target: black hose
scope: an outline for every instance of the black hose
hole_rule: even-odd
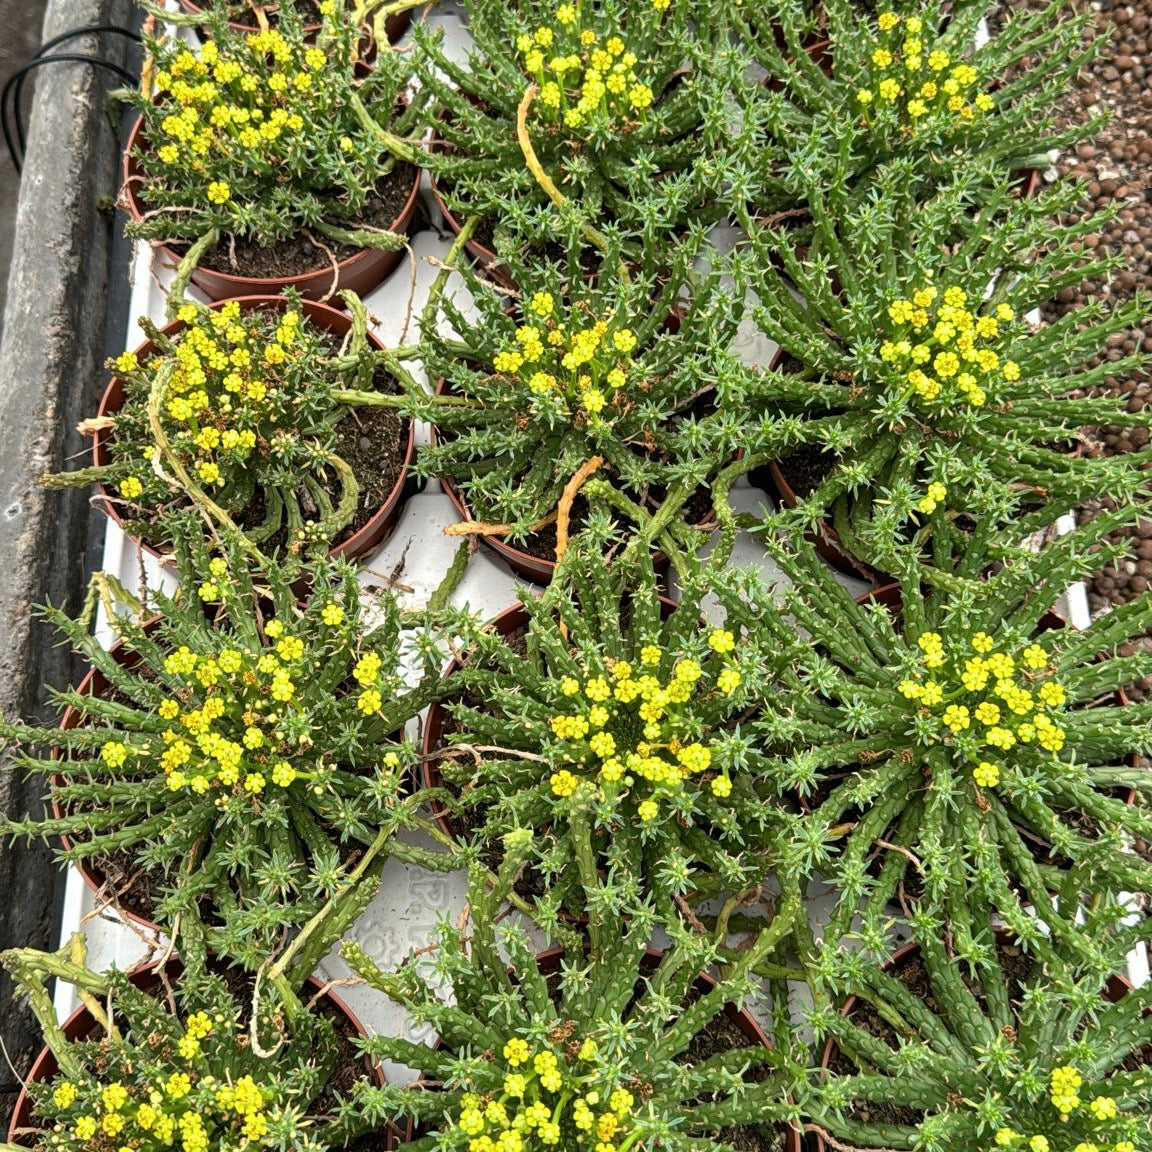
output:
[[[52,61],[89,63],[113,72],[128,84],[136,86],[138,78],[118,65],[87,54],[69,53],[47,56],[46,52],[60,44],[79,37],[107,32],[122,35],[137,43],[141,42],[141,36],[134,31],[114,25],[91,25],[65,32],[45,42],[31,59],[8,79],[0,95],[0,124],[9,153],[17,172],[21,173],[26,143],[26,137],[20,114],[24,79],[34,69]],[[10,114],[15,131],[15,145],[9,119]],[[11,114],[8,108],[11,97]]]

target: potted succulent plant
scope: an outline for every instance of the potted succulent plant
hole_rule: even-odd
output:
[[[446,677],[450,701],[431,710],[425,732],[425,771],[449,830],[490,850],[515,826],[537,829],[531,857],[545,879],[543,902],[552,909],[583,914],[583,893],[602,872],[614,877],[598,898],[625,900],[636,885],[651,892],[661,911],[672,912],[672,900],[734,892],[756,886],[777,858],[791,818],[758,789],[766,768],[748,722],[753,702],[771,695],[777,652],[737,607],[720,628],[700,623],[703,581],[684,586],[679,606],[660,599],[648,557],[604,569],[594,563],[595,541],[583,539],[569,554],[554,585],[538,600],[527,600],[495,620]]]
[[[425,314],[421,356],[431,379],[443,381],[436,395],[422,399],[410,388],[410,414],[435,424],[435,442],[418,455],[417,472],[440,478],[479,534],[526,576],[547,581],[554,566],[561,512],[574,533],[580,518],[580,489],[592,475],[614,486],[614,512],[655,507],[671,489],[686,488],[694,495],[685,515],[669,526],[684,547],[693,534],[682,521],[703,519],[712,509],[706,485],[739,452],[740,425],[729,405],[739,400],[747,369],[726,351],[743,310],[742,291],[722,284],[719,263],[701,273],[692,267],[704,244],[689,240],[665,251],[663,272],[646,272],[609,257],[588,271],[573,253],[565,265],[508,259],[521,290],[510,311],[507,294],[466,273],[474,310],[466,313],[452,296],[439,297]]]
[[[213,32],[197,56],[177,37],[150,38],[142,88],[129,97],[142,114],[126,149],[123,201],[132,218],[130,234],[179,248],[179,284],[191,278],[212,299],[275,292],[288,285],[311,299],[325,298],[340,288],[366,293],[398,265],[415,208],[419,179],[418,154],[426,96],[410,96],[411,58],[380,45],[370,69],[358,70],[359,27],[329,0],[322,7],[320,32],[309,36],[294,5],[282,5],[276,27],[234,32],[220,9],[203,17]]]
[[[527,1152],[555,1147],[601,1152],[659,1147],[678,1152],[754,1150],[758,1152],[799,1152],[798,1135],[787,1122],[796,1114],[788,1094],[796,1070],[783,1053],[775,1052],[741,1001],[757,984],[748,971],[766,949],[767,932],[725,969],[719,982],[701,971],[716,954],[712,940],[683,934],[663,955],[646,947],[650,917],[628,922],[609,915],[592,921],[587,951],[554,949],[536,956],[522,927],[496,928],[497,914],[516,866],[500,870],[503,882],[487,892],[475,869],[469,891],[474,927],[469,934],[445,925],[435,945],[435,968],[454,996],[450,1004],[437,995],[437,981],[420,976],[414,964],[385,974],[354,944],[345,944],[343,955],[366,981],[410,1010],[414,1020],[436,1030],[435,1047],[380,1035],[364,1043],[366,1051],[422,1071],[421,1082],[403,1087],[358,1085],[353,1105],[372,1121],[407,1115],[416,1125],[411,1152],[435,1148],[477,1152],[515,1148]],[[509,837],[509,860],[521,859],[530,833],[523,828]]]
[[[826,1007],[817,1011],[812,1021],[819,1036],[827,1036],[820,1079],[812,1085],[803,1107],[820,1149],[890,1148],[936,1152],[963,1152],[980,1147],[1027,1152],[1137,1152],[1152,1139],[1149,1105],[1152,1082],[1146,1067],[1152,1056],[1152,1017],[1149,1013],[1150,986],[1137,990],[1118,972],[1124,954],[1112,938],[1118,909],[1106,906],[1089,915],[1081,930],[1102,948],[1091,965],[1059,953],[1047,964],[1026,953],[1005,933],[987,934],[981,957],[969,974],[931,933],[901,949],[882,970],[843,955],[827,958],[828,973],[838,968],[841,985],[853,992],[840,1014]]]
[[[785,851],[789,867],[805,877],[816,871],[835,876],[838,901],[826,937],[839,940],[859,911],[862,935],[876,951],[884,951],[889,902],[896,899],[949,927],[957,954],[966,955],[980,924],[995,913],[1026,946],[1044,951],[1046,938],[1026,905],[1039,910],[1053,938],[1078,941],[1075,907],[1060,891],[1089,874],[1099,893],[1147,890],[1149,864],[1128,851],[1128,838],[1152,831],[1146,810],[1126,804],[1128,788],[1141,788],[1147,776],[1128,762],[1132,753],[1148,753],[1150,703],[1117,704],[1115,690],[1147,674],[1147,655],[1119,656],[1116,649],[1149,627],[1152,597],[1138,599],[1082,630],[1050,627],[1048,609],[1069,583],[1099,562],[1087,556],[1125,516],[1117,512],[1033,552],[1025,548],[969,549],[960,562],[927,568],[906,548],[895,600],[857,603],[806,544],[789,545],[782,535],[767,538],[771,554],[792,582],[782,608],[749,581],[729,577],[724,603],[759,602],[756,629],[785,649],[783,669],[764,698],[752,729],[776,787],[806,795],[810,813]]]
[[[167,544],[170,513],[196,502],[213,508],[218,519],[242,527],[251,541],[267,552],[280,550],[285,565],[331,552],[357,560],[378,546],[400,513],[414,447],[412,421],[383,405],[399,406],[401,389],[378,340],[367,332],[363,307],[349,295],[353,316],[291,295],[226,301],[209,308],[188,301],[179,307],[177,320],[161,330],[144,320],[147,343],[108,362],[115,374],[95,418],[81,427],[94,435],[93,467],[47,477],[49,486],[100,484],[106,511],[157,555]]]
[[[1013,202],[1006,186],[979,211],[968,238],[956,243],[950,233],[972,190],[969,172],[919,202],[907,190],[911,164],[893,163],[876,174],[876,197],[855,209],[848,205],[845,186],[824,172],[811,185],[828,176],[819,239],[804,259],[750,226],[749,253],[758,272],[756,318],[763,332],[781,345],[783,360],[749,391],[749,408],[758,419],[745,439],[749,453],[775,455],[774,483],[781,497],[843,550],[884,570],[882,551],[945,518],[988,512],[1003,518],[1012,508],[1019,537],[1048,525],[1056,516],[1096,496],[1130,499],[1141,459],[1072,456],[1083,426],[1145,424],[1148,416],[1092,391],[1107,375],[1137,366],[1139,357],[1088,365],[1110,335],[1135,324],[1144,307],[1137,301],[1104,312],[1097,307],[1037,327],[1027,314],[1063,286],[1111,270],[1111,261],[1084,260],[1075,241],[1097,223],[1092,218],[1055,226],[1049,215],[1057,205],[1071,205],[1074,188],[1053,195],[1055,203]]]
[[[437,652],[428,634],[418,630],[410,643],[400,645],[401,613],[387,595],[378,601],[371,620],[361,605],[354,568],[338,560],[311,567],[309,600],[299,604],[286,576],[267,562],[257,584],[239,539],[223,538],[213,551],[193,521],[174,536],[182,593],[155,592],[155,616],[105,577],[95,580],[87,614],[75,619],[54,608],[45,613],[94,669],[83,685],[58,696],[65,713],[59,730],[3,724],[2,735],[21,749],[18,765],[50,779],[54,816],[7,825],[8,834],[64,837],[64,856],[88,868],[91,882],[106,881],[127,909],[153,922],[200,919],[214,929],[213,949],[256,966],[286,927],[305,922],[344,887],[369,850],[381,863],[395,847],[391,832],[416,820],[416,802],[406,797],[412,749],[403,739],[403,725],[438,693]],[[107,653],[89,630],[91,608],[103,598],[118,646]],[[436,855],[412,848],[422,862],[436,865]],[[410,651],[416,666],[401,672]]]
[[[743,113],[741,128],[770,158],[749,175],[754,188],[748,201],[759,213],[784,211],[797,234],[808,234],[824,212],[790,179],[795,168],[815,161],[837,166],[856,205],[864,204],[879,166],[905,156],[922,195],[958,170],[985,168],[995,178],[1023,180],[1028,193],[1035,190],[1051,149],[1065,147],[1093,133],[1100,121],[1093,120],[1057,127],[1053,99],[1061,84],[1092,59],[1099,47],[1085,42],[1086,17],[1058,3],[1037,11],[1007,13],[990,37],[986,24],[992,7],[982,0],[954,4],[918,3],[910,7],[863,9],[835,0],[818,8],[736,4],[732,18],[744,47],[760,69],[734,84]],[[815,34],[822,38],[821,52],[811,51]],[[769,85],[757,81],[767,73]]]
[[[608,225],[642,238],[645,245],[668,239],[690,222],[719,218],[718,179],[711,162],[713,153],[728,147],[730,126],[724,103],[727,80],[714,60],[728,57],[718,5],[672,0],[555,3],[536,0],[511,6],[491,0],[477,0],[469,11],[473,43],[466,63],[455,62],[441,46],[418,30],[417,39],[426,50],[417,63],[423,83],[439,85],[442,107],[436,127],[437,143],[427,161],[446,204],[448,223],[458,229],[457,218],[477,221],[470,249],[483,265],[495,265],[498,233],[506,225],[522,240],[545,245],[553,239],[557,211],[568,211],[596,230]]]
[[[380,1081],[379,1071],[360,1055],[352,1040],[363,1032],[342,1002],[312,979],[299,989],[286,980],[257,990],[254,979],[194,957],[144,967],[132,972],[95,972],[86,967],[82,936],[76,935],[59,955],[18,948],[1,957],[23,994],[28,997],[48,1041],[18,1098],[5,1148],[86,1152],[98,1148],[162,1149],[176,1146],[232,1152],[258,1146],[314,1152],[356,1147],[364,1128],[332,1111],[360,1079]],[[52,978],[73,985],[82,1004],[68,1020],[58,1025],[47,985]],[[384,1138],[359,1147],[387,1147]],[[311,1011],[304,999],[317,1001]]]

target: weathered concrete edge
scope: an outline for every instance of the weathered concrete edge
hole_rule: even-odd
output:
[[[33,615],[33,606],[47,601],[76,607],[82,595],[89,524],[89,501],[86,492],[48,493],[37,485],[39,475],[64,468],[83,447],[74,425],[94,410],[101,381],[113,215],[107,204],[116,191],[117,138],[109,123],[107,93],[118,83],[110,73],[86,65],[62,64],[39,69],[19,204],[0,354],[0,611],[0,714],[49,720],[45,705],[48,687],[63,687],[73,679],[73,658],[47,626]],[[55,930],[53,889],[57,871],[47,846],[0,843],[0,948],[20,946],[52,947]],[[48,0],[43,39],[81,26],[102,23],[129,24],[131,0]],[[13,1003],[8,976],[0,973],[0,1037],[17,1072],[23,1074],[42,1040],[28,1010]],[[42,810],[42,782],[0,770],[0,810],[13,819]],[[124,47],[119,38],[105,38],[104,57],[122,63]],[[68,50],[90,52],[99,48],[94,37],[73,41]]]

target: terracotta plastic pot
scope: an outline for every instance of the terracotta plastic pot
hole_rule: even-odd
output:
[[[366,247],[334,265],[326,260],[314,270],[296,276],[277,278],[262,278],[215,271],[200,264],[192,274],[192,280],[212,301],[255,295],[274,295],[292,287],[308,300],[322,300],[344,289],[363,295],[380,284],[400,263],[404,256],[404,249],[386,251]],[[123,157],[123,183],[120,200],[134,221],[142,221],[146,210],[139,196],[144,179],[135,154],[138,147],[148,146],[142,137],[143,118],[139,118],[131,131]],[[417,168],[405,206],[390,226],[390,230],[402,234],[408,232],[416,210],[422,172]],[[174,268],[182,258],[169,247],[159,244],[156,248]]]
[[[415,451],[415,426],[409,419],[406,449],[401,472],[385,502],[356,533],[330,550],[329,555],[357,562],[371,554],[385,537],[399,517],[406,495],[407,482]],[[319,303],[305,300],[300,306],[307,319],[322,329],[343,338],[353,323],[347,314]],[[114,375],[105,391],[98,412],[100,418],[114,416],[124,403],[124,383]],[[252,296],[237,299],[242,311],[287,311],[287,301],[281,296]],[[103,429],[93,433],[93,465],[100,466],[111,463],[110,430]],[[98,489],[104,511],[114,522],[123,527],[117,500],[105,485],[101,484]],[[159,349],[152,341],[147,341],[136,350],[137,359],[142,363],[158,353]],[[141,548],[164,563],[169,563],[160,551],[136,537],[129,537]],[[161,330],[166,337],[173,337],[188,326],[179,320]],[[370,332],[367,339],[374,349],[383,349],[383,344]],[[226,301],[218,301],[213,307],[221,308]]]
[[[891,578],[850,553],[829,521],[822,518],[806,538],[815,548],[818,554],[838,571],[875,585],[886,583]],[[751,482],[763,488],[780,504],[789,509],[795,508],[801,500],[777,461],[772,461],[765,466],[753,470],[749,478]],[[778,349],[769,366],[769,371],[776,371],[787,356],[783,349]]]
[[[7,1138],[9,1142],[21,1144],[26,1142],[19,1135],[21,1129],[33,1129],[33,1101],[25,1083],[18,1096],[11,1116]],[[61,1027],[66,1039],[72,1042],[80,1042],[99,1034],[100,1026],[86,1007],[81,1006],[68,1017]],[[40,1051],[29,1072],[25,1082],[42,1083],[53,1081],[59,1071],[57,1060],[50,1048],[46,1047]],[[129,975],[132,983],[145,992],[157,991],[163,987],[157,964],[141,966]],[[359,1037],[366,1039],[369,1035],[357,1017],[339,997],[327,990],[323,996],[351,1025]],[[164,965],[164,972],[170,982],[178,981],[183,972],[183,964],[177,959],[171,959]],[[321,992],[324,986],[314,977],[309,977],[305,988],[314,995]],[[372,1075],[381,1087],[386,1082],[379,1064],[373,1064]],[[386,1148],[394,1148],[398,1142],[389,1125]]]
[[[390,43],[396,43],[406,32],[412,20],[412,10],[406,10],[389,16],[386,20],[385,29]],[[187,12],[194,15],[203,14],[204,8],[191,0],[179,0],[180,6]],[[229,28],[241,34],[259,30],[253,26],[230,21]],[[315,36],[321,29],[322,25],[315,23],[304,25],[305,34]],[[275,9],[281,5],[270,3],[260,7]]]
[[[838,571],[875,585],[887,580],[888,576],[851,553],[844,545],[841,538],[828,520],[821,519],[806,538],[815,548],[818,554]],[[801,500],[777,461],[773,461],[757,472],[757,479],[780,504],[789,509],[795,508]]]
[[[516,287],[509,267],[501,261],[496,252],[475,239],[470,239],[465,242],[465,249],[475,265],[496,282],[507,287]],[[432,190],[434,198],[445,224],[454,236],[458,236],[462,228],[462,224],[447,206],[437,187],[435,179],[432,180]],[[434,146],[438,141],[434,137]]]
[[[911,960],[919,956],[920,946],[913,942],[900,947],[883,966],[883,970],[893,976]],[[1132,990],[1134,986],[1124,977],[1114,974],[1107,984],[1103,997],[1107,1002],[1116,1003]],[[821,1077],[826,1076],[833,1056],[838,1050],[835,1040],[830,1036],[825,1045],[821,1061]],[[853,995],[846,1000],[840,1014],[847,1019],[851,1017],[859,998]],[[817,1152],[831,1152],[828,1145],[819,1133],[813,1131]],[[997,929],[996,934],[997,940],[1002,944],[1011,942],[1011,938],[1005,931]]]

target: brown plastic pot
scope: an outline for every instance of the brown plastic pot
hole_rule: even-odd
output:
[[[390,43],[396,43],[406,32],[412,20],[412,10],[406,10],[386,17],[385,29]],[[187,12],[194,15],[203,15],[204,8],[190,0],[179,0],[180,6]],[[258,31],[257,27],[230,21],[228,26],[232,31],[242,34]],[[317,23],[304,25],[305,35],[314,36],[320,32],[322,25]],[[275,9],[282,5],[274,3],[252,6]]]
[[[821,519],[806,538],[815,548],[818,554],[836,570],[874,585],[890,579],[887,575],[855,556],[845,547],[841,538],[828,520]],[[765,468],[760,478],[770,480],[766,486],[773,497],[786,508],[796,508],[800,499],[777,461],[771,461]]]
[[[23,1144],[30,1133],[36,1130],[32,1120],[34,1103],[26,1084],[51,1082],[60,1071],[56,1057],[49,1047],[44,1047],[37,1056],[20,1091],[11,1115],[7,1138],[9,1142]],[[100,1026],[87,1008],[81,1005],[61,1026],[65,1038],[70,1042],[82,1042],[99,1034]],[[305,987],[313,994],[323,993],[324,998],[351,1024],[359,1037],[366,1039],[369,1035],[357,1017],[339,997],[330,991],[324,991],[324,985],[314,977],[309,977]],[[130,974],[130,981],[143,991],[151,993],[163,987],[157,963],[139,967]],[[164,973],[170,983],[178,981],[183,972],[183,964],[177,959],[171,959],[164,965]],[[386,1082],[378,1062],[372,1065],[372,1076],[381,1087]],[[392,1149],[399,1143],[389,1125],[386,1147]]]
[[[885,584],[891,578],[855,556],[845,547],[839,535],[828,520],[822,518],[805,539],[815,547],[818,554],[836,570],[874,585]],[[801,500],[777,461],[772,461],[762,468],[755,469],[750,479],[764,488],[780,504],[789,509],[795,508]],[[777,370],[785,358],[786,352],[780,348],[769,365],[769,371]]]
[[[220,272],[199,265],[192,274],[192,280],[213,302],[234,297],[275,295],[291,287],[308,300],[323,300],[344,289],[363,295],[380,284],[400,263],[404,255],[403,249],[386,251],[366,247],[333,265],[329,261],[306,273],[284,278],[263,278]],[[140,188],[145,181],[135,154],[137,149],[148,147],[142,136],[143,118],[139,118],[131,131],[123,156],[123,183],[119,200],[134,221],[141,222],[146,211],[140,197]],[[407,233],[415,213],[422,173],[417,168],[411,190],[403,208],[389,229],[397,233]],[[167,258],[172,267],[179,264],[181,257],[169,247],[158,243],[153,247]]]
[[[917,943],[911,941],[898,949],[882,967],[890,975],[894,975],[912,959],[919,955],[921,949]],[[1111,1003],[1119,1001],[1133,989],[1133,985],[1123,976],[1115,975],[1110,977],[1102,998]],[[833,1054],[839,1050],[834,1038],[830,1037],[825,1044],[820,1066],[822,1078],[826,1077]],[[850,1018],[859,998],[853,994],[847,998],[839,1015]],[[818,1132],[813,1132],[817,1152],[829,1152],[829,1146]],[[1011,937],[1003,929],[996,929],[995,936],[1000,943],[1011,943]],[[850,1149],[854,1146],[844,1145]]]
[[[356,562],[371,554],[392,528],[399,516],[404,502],[408,477],[415,451],[415,426],[409,419],[407,442],[402,470],[386,500],[365,525],[345,541],[330,550],[329,555]],[[351,329],[352,321],[347,314],[314,301],[301,301],[303,314],[321,329],[342,337]],[[115,375],[107,386],[98,411],[98,418],[113,417],[124,403],[124,384]],[[237,299],[242,311],[287,311],[288,301],[282,296],[250,296]],[[99,467],[111,463],[110,430],[103,428],[93,433],[93,464]],[[118,499],[101,483],[98,490],[103,510],[115,523],[123,528],[123,521],[117,509]],[[169,567],[171,560],[138,537],[129,536],[133,543]],[[150,339],[135,350],[137,358],[142,364],[160,351]],[[161,330],[164,336],[173,337],[188,326],[177,320]],[[367,338],[374,349],[382,350],[384,346],[371,332]],[[212,307],[221,308],[226,301],[218,301]]]
[[[499,256],[491,249],[477,240],[470,239],[465,242],[465,250],[478,268],[494,281],[505,287],[516,287],[510,268],[500,260]],[[432,193],[445,224],[454,236],[458,236],[462,228],[462,224],[447,206],[437,187],[434,177],[432,183]],[[438,139],[434,137],[433,144],[439,143]]]

